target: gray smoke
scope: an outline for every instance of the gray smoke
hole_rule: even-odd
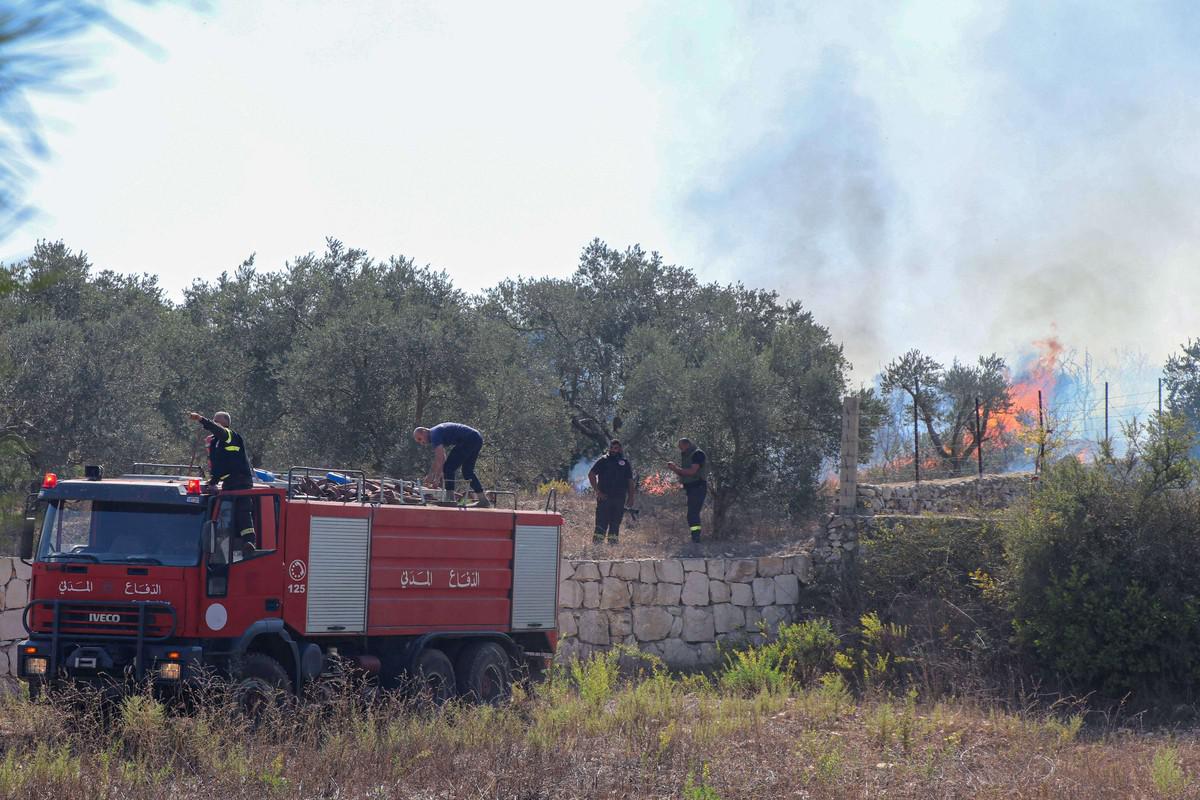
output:
[[[1011,355],[1054,330],[1067,345],[1095,353],[1121,349],[1146,351],[1157,364],[1186,337],[1200,334],[1192,299],[1200,288],[1196,257],[1200,250],[1200,148],[1195,147],[1200,118],[1194,87],[1200,84],[1200,5],[1179,2],[1148,4],[1014,3],[813,4],[808,8],[755,4],[720,19],[676,19],[678,47],[660,59],[708,60],[696,50],[727,66],[697,70],[694,87],[678,96],[678,111],[697,134],[676,144],[696,180],[684,189],[679,219],[693,242],[692,265],[802,300],[846,347],[859,379],[866,380],[887,360],[913,346],[945,359],[995,351]],[[698,109],[698,97],[720,98]]]

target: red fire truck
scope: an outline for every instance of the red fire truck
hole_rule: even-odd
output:
[[[551,511],[460,508],[428,504],[387,505],[367,502],[362,473],[339,471],[359,483],[358,502],[339,502],[298,496],[299,470],[248,490],[212,492],[183,468],[176,474],[132,474],[112,479],[89,467],[89,479],[63,480],[47,474],[38,495],[40,530],[25,624],[30,637],[19,644],[19,676],[36,689],[58,679],[101,681],[149,680],[161,687],[178,686],[210,669],[246,686],[300,692],[334,664],[355,664],[387,687],[412,676],[441,699],[456,693],[489,701],[507,692],[514,669],[526,662],[542,666],[556,647],[556,598],[561,516]],[[233,522],[249,514],[254,530],[253,542],[243,542]]]

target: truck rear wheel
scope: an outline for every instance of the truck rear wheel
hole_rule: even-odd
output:
[[[511,695],[511,662],[504,648],[495,642],[484,641],[472,644],[464,649],[460,655],[457,663],[458,689],[460,695],[469,701],[488,704],[496,704]]]
[[[259,652],[247,652],[236,660],[233,666],[233,673],[236,683],[234,691],[239,706],[248,714],[256,719],[260,717],[269,705],[276,702],[292,692],[291,681],[286,671],[274,658]]]
[[[424,648],[416,660],[416,671],[419,691],[428,693],[433,702],[439,705],[446,703],[454,697],[456,686],[454,669],[450,660],[443,651],[435,648]]]

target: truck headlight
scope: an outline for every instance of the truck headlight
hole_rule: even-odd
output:
[[[179,680],[181,677],[181,664],[176,662],[165,662],[159,664],[159,677],[164,680]]]
[[[48,670],[48,659],[44,657],[27,657],[25,660],[25,674],[32,675],[43,676],[47,674]]]

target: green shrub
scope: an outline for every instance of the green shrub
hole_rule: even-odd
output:
[[[1169,418],[1143,429],[1132,429],[1130,453],[1119,460],[1110,456],[1091,466],[1068,458],[1049,469],[1028,505],[1014,515],[1006,535],[1010,598],[1018,638],[1047,666],[1083,689],[1094,689],[1113,696],[1140,689],[1178,691],[1194,685],[1200,674],[1200,498],[1187,484],[1193,468],[1186,456],[1191,437]]]
[[[983,515],[972,518],[917,517],[898,524],[883,524],[862,538],[855,594],[841,611],[847,618],[857,618],[866,613],[877,612],[883,621],[908,628],[908,649],[925,690],[931,696],[993,686],[1012,673],[1016,654],[1011,644],[1013,618],[1002,593],[988,590],[1005,580],[1005,560],[1001,516]]]
[[[898,688],[905,678],[905,668],[912,660],[903,654],[907,649],[908,632],[906,627],[892,623],[884,623],[876,612],[869,612],[861,617],[859,630],[854,636],[856,644],[836,653],[834,660],[836,666],[851,675],[864,692],[877,689],[890,690]]]
[[[778,693],[790,690],[791,682],[777,642],[727,654],[725,670],[720,677],[720,686],[729,691],[745,695],[753,695],[763,692]]]
[[[702,766],[699,784],[694,782],[692,773],[688,772],[682,792],[683,800],[721,800],[720,796],[709,783],[710,777],[710,766],[706,763]]]
[[[834,657],[841,642],[827,619],[815,619],[797,623],[784,625],[779,628],[775,644],[779,651],[781,661],[790,671],[797,681],[804,685],[810,684],[834,668]]]
[[[1004,564],[1004,552],[998,519],[986,516],[975,518],[917,517],[900,524],[882,526],[866,535],[861,542],[862,556],[859,577],[862,604],[860,610],[889,608],[898,598],[915,597],[947,600],[956,604],[973,604],[979,599],[968,576],[970,572],[980,569],[996,573]]]
[[[596,653],[586,659],[578,659],[570,663],[570,673],[584,702],[593,706],[603,706],[611,697],[618,684],[620,676],[619,662],[621,651],[614,649]]]
[[[1160,797],[1167,798],[1181,797],[1191,782],[1179,762],[1179,754],[1177,748],[1168,746],[1156,749],[1152,757],[1151,770],[1152,781]]]
[[[753,695],[763,691],[774,692],[789,691],[794,683],[810,684],[835,668],[835,661],[839,640],[828,619],[816,619],[781,626],[772,640],[763,645],[725,654],[725,670],[720,674],[719,682],[722,688],[741,694]]]

